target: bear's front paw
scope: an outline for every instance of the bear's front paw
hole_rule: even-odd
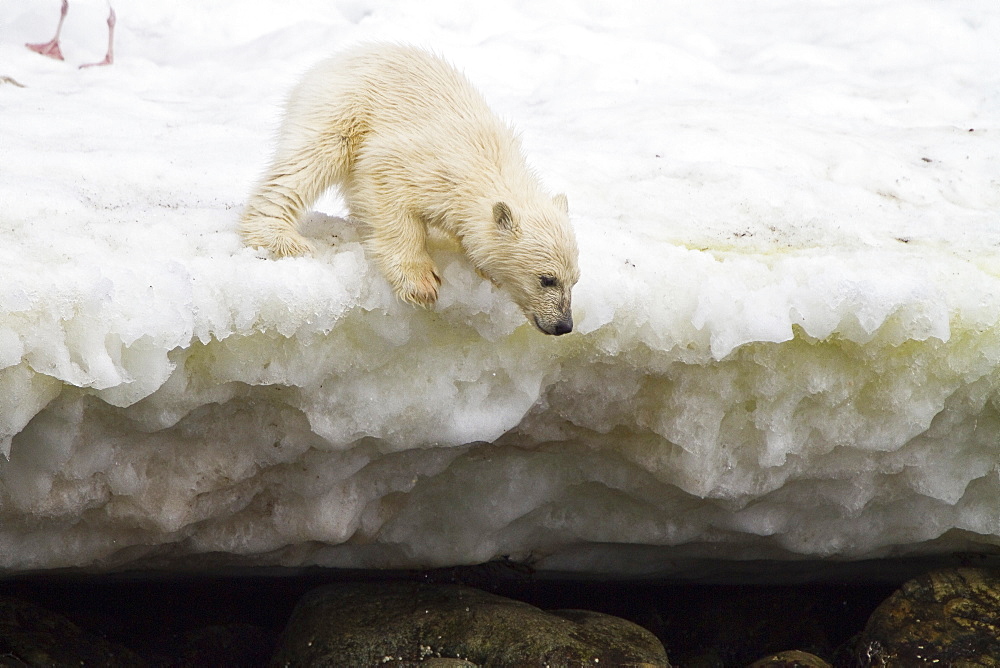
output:
[[[407,272],[404,276],[402,284],[397,289],[397,294],[399,298],[406,302],[428,308],[432,307],[437,299],[438,289],[442,281],[436,270],[436,266],[432,264]]]

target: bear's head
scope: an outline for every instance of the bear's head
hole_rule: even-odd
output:
[[[473,254],[477,267],[497,285],[507,292],[520,307],[529,321],[546,334],[561,335],[572,331],[571,292],[579,277],[577,243],[568,218],[568,203],[564,194],[551,198],[538,198],[528,204],[513,206],[505,202],[495,202],[492,207],[491,239],[486,245],[488,252]]]

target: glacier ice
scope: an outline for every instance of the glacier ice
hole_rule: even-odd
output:
[[[497,3],[488,22],[440,0],[413,10],[373,0],[340,13],[305,2],[287,2],[281,14],[222,1],[189,14],[137,7],[119,22],[121,53],[115,67],[84,74],[4,41],[0,59],[27,88],[0,90],[0,452],[0,570],[216,563],[397,568],[477,563],[504,555],[555,570],[628,573],[668,571],[673,557],[855,559],[997,548],[1000,543],[1000,284],[997,163],[1000,18],[989,3],[905,7],[887,2],[858,3],[838,12],[788,0],[754,13],[667,3],[645,18],[595,6],[560,9],[526,2]],[[535,333],[509,299],[478,277],[454,247],[439,239],[434,251],[444,277],[438,307],[428,312],[399,303],[365,256],[360,232],[331,193],[305,223],[319,250],[314,256],[273,261],[241,246],[234,229],[241,204],[264,163],[284,93],[298,73],[343,40],[404,37],[402,26],[434,39],[523,131],[527,151],[553,190],[567,191],[580,244],[583,276],[574,293],[576,332],[558,340]],[[46,22],[29,2],[0,5],[1,21],[15,33]],[[207,40],[206,25],[230,26]]]

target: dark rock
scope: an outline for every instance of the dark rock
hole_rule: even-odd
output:
[[[303,598],[293,614],[271,665],[278,666],[396,666],[437,665],[444,668],[519,666],[524,667],[630,666],[648,668],[670,667],[663,647],[652,633],[626,620],[598,613],[575,610],[544,612],[530,605],[463,586],[396,582],[384,583],[331,585],[312,591]],[[430,659],[448,659],[429,665]]]
[[[809,653],[795,650],[797,651],[785,651],[757,660],[747,668],[830,668],[830,664],[818,657]]]
[[[1000,666],[1000,572],[977,569],[960,568],[932,572],[909,581],[879,606],[871,616],[853,651],[857,665],[885,667],[925,665],[960,666],[967,668],[978,666]]]
[[[214,668],[245,668],[249,666],[265,666],[276,648],[277,634],[267,629],[248,624],[226,624],[206,627],[186,633],[179,657],[162,664],[162,668],[204,668],[210,666]]]
[[[828,633],[836,616],[845,611],[837,596],[824,590],[805,587],[721,587],[706,586],[685,591],[672,591],[662,607],[667,613],[659,626],[651,626],[670,648],[672,661],[686,668],[728,668],[747,665],[760,658],[793,647],[821,656],[830,656],[837,645],[852,633],[856,632],[875,605],[875,601],[856,619],[842,638],[831,639]]]
[[[127,648],[111,643],[98,636],[86,632],[67,619],[35,604],[11,597],[0,597],[0,666],[20,667],[87,666],[106,668],[138,668],[146,665],[142,658]]]

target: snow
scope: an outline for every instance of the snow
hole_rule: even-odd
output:
[[[1000,546],[1000,260],[1000,8],[992,1],[551,2],[282,2],[117,3],[116,65],[78,71],[105,52],[107,3],[72,1],[61,38],[65,63],[41,57],[22,45],[51,38],[60,3],[10,0],[0,5],[0,72],[26,86],[0,86],[0,449],[0,569],[199,562],[380,567],[475,563],[505,555],[556,570],[626,573],[670,570],[670,558],[869,558]],[[552,192],[567,192],[581,251],[582,278],[574,292],[575,333],[557,339],[541,335],[450,246],[435,249],[445,280],[435,311],[399,304],[370,262],[336,192],[325,196],[305,223],[319,250],[314,256],[275,261],[242,246],[234,228],[242,205],[269,157],[284,97],[303,70],[334,51],[370,39],[407,41],[435,49],[463,68],[498,112],[521,129],[527,154]]]

